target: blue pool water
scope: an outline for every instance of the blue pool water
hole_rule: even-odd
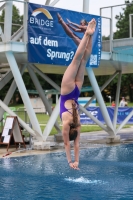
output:
[[[85,149],[80,151],[80,170],[73,170],[68,167],[66,160],[65,154],[64,152],[58,153],[52,153],[44,155],[38,155],[22,157],[8,158],[4,158],[0,159],[0,199],[13,200],[81,200],[126,200],[133,199],[133,144],[127,144],[129,145],[124,145],[109,147],[101,147],[97,148]]]

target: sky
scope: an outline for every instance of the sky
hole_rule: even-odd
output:
[[[89,14],[98,15],[100,15],[100,8],[106,7],[123,4],[125,3],[125,0],[88,0],[89,2]],[[80,12],[84,11],[83,10],[83,0],[60,0],[55,6],[55,7],[72,10]],[[102,18],[102,35],[104,35],[108,36],[110,32],[109,26],[110,28],[109,20],[104,18]],[[126,7],[124,6],[116,6],[118,7],[113,8],[113,31],[116,31],[116,23],[115,16],[121,12],[122,12],[122,7]],[[107,9],[102,9],[102,16],[107,17],[111,17],[111,9],[109,8],[105,8]],[[29,0],[30,3],[40,4],[45,5],[46,0]],[[20,11],[20,14],[23,14],[23,5],[24,4],[16,2],[15,4]],[[24,0],[20,0],[22,1]],[[51,1],[52,3],[52,0]]]

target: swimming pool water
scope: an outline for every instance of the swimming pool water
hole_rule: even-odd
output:
[[[41,200],[95,200],[126,200],[133,199],[133,144],[126,145],[122,145],[109,147],[103,147],[80,150],[80,170],[74,170],[70,169],[66,161],[66,157],[64,152],[58,153],[53,153],[42,155],[37,155],[21,157],[9,158],[4,158],[0,159],[0,199],[13,200]]]

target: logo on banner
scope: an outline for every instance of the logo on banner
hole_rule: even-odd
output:
[[[53,46],[54,48],[58,48],[59,46],[59,41],[55,39],[49,39],[49,37],[47,36],[45,37],[41,35],[36,36],[38,37],[33,36],[29,38],[29,42],[33,45],[38,45],[47,47],[47,57],[51,59],[52,61],[55,58],[61,59],[65,59],[65,61],[68,61],[73,58],[74,54],[74,51],[69,52],[59,51],[52,50]],[[33,11],[30,17],[29,21],[32,26],[32,27],[42,29],[45,31],[47,29],[53,28],[54,22],[54,20],[52,16],[48,10],[44,8],[40,8],[33,10]],[[40,14],[42,15],[39,15]]]
[[[39,14],[42,13],[49,19],[53,19],[53,18],[48,10],[47,10],[43,8],[39,8],[37,9],[32,12],[32,16],[36,16],[35,17]]]
[[[49,27],[53,27],[53,18],[49,11],[43,8],[39,8],[35,10],[34,10],[31,15],[30,20],[30,24],[36,25]],[[41,14],[45,15],[46,19],[45,21],[42,17],[41,19],[37,17],[40,13]]]

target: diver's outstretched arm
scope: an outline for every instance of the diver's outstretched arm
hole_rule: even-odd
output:
[[[71,25],[75,26],[77,28],[77,30],[81,30],[82,32],[85,32],[87,28],[87,25],[84,26],[71,22],[68,18],[67,20],[69,24],[68,25],[69,27],[72,27]],[[74,27],[73,28],[74,28]],[[73,29],[74,30],[74,29]],[[76,29],[75,30],[76,30]]]

